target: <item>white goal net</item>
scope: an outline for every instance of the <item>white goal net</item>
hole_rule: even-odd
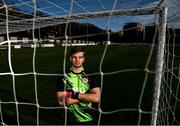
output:
[[[179,90],[180,78],[180,26],[179,22],[180,16],[180,5],[177,0],[111,0],[113,1],[105,0],[1,0],[0,3],[0,125],[67,125],[67,108],[61,107],[57,104],[56,95],[56,85],[58,76],[64,76],[60,71],[65,71],[71,67],[69,60],[69,51],[72,46],[84,46],[86,53],[85,69],[89,72],[88,76],[95,75],[100,75],[101,95],[101,99],[97,106],[91,109],[96,114],[95,123],[98,125],[180,125],[180,94]]]

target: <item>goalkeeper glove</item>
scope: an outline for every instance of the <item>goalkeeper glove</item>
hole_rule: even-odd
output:
[[[76,92],[71,90],[72,91],[66,91],[66,92],[65,96],[69,98],[78,99],[79,93],[80,92]]]

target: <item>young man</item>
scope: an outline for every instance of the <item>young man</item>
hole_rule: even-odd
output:
[[[87,76],[87,75],[84,70],[83,65],[83,64],[85,60],[85,52],[83,48],[79,47],[74,47],[71,49],[70,56],[70,62],[72,63],[72,67],[70,69],[66,74],[66,76],[59,78],[59,80],[57,84],[57,91],[56,93],[58,102],[60,106],[68,107],[70,112],[70,114],[68,114],[68,119],[67,124],[76,125],[86,124],[87,125],[94,124],[94,119],[92,113],[91,115],[92,107],[92,103],[98,103],[100,99],[101,94],[100,91],[100,87],[97,76]]]

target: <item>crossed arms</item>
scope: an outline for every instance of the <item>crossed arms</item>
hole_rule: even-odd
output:
[[[84,101],[89,102],[98,103],[100,99],[101,95],[100,91],[101,92],[99,87],[94,87],[96,88],[92,88],[89,93],[79,93],[78,98],[76,99],[71,98],[67,97],[66,96],[66,91],[60,91],[56,92],[57,100],[60,106],[68,106],[72,104],[79,103],[80,101]]]

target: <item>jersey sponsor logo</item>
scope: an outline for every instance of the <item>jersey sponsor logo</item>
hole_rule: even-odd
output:
[[[73,91],[83,93],[85,93],[87,91],[83,88],[79,88],[73,87]]]

